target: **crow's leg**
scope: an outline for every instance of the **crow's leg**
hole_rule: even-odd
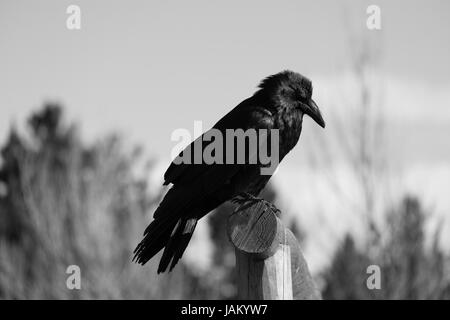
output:
[[[257,203],[258,202],[262,202],[276,214],[280,214],[281,212],[274,204],[264,199],[255,196],[249,193],[245,192],[241,192],[235,196],[231,201],[232,202],[242,207],[244,206],[249,207]]]

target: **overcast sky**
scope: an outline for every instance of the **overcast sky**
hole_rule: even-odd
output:
[[[109,1],[44,1],[0,0],[0,141],[4,141],[11,123],[22,124],[24,117],[47,101],[61,102],[67,110],[68,119],[79,121],[85,139],[94,139],[107,132],[119,130],[130,140],[144,146],[150,155],[167,160],[175,143],[170,140],[171,132],[177,128],[193,129],[194,120],[203,120],[205,130],[242,100],[251,95],[259,81],[266,76],[287,68],[300,72],[313,80],[314,96],[326,116],[330,108],[345,105],[337,102],[343,96],[352,95],[353,86],[345,81],[348,77],[350,30],[362,38],[370,38],[379,44],[381,55],[380,65],[376,71],[382,80],[385,112],[390,128],[391,158],[401,170],[406,189],[416,189],[441,212],[450,212],[450,205],[447,194],[450,187],[450,62],[450,1],[338,1],[332,0],[298,1]],[[291,181],[285,195],[286,201],[301,208],[300,197],[290,187],[307,181],[300,168],[305,160],[299,147],[287,159],[279,171],[279,181]],[[381,7],[382,31],[371,31],[366,28],[366,8],[371,3]],[[71,3],[81,7],[81,30],[67,30],[66,25],[66,9]],[[316,134],[327,134],[307,119],[302,139],[313,144]]]

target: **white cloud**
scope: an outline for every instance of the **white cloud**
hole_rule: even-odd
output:
[[[305,256],[313,273],[317,272],[329,263],[333,253],[341,238],[348,232],[353,234],[360,239],[364,238],[364,230],[361,226],[362,218],[355,209],[358,205],[362,205],[358,190],[358,185],[353,182],[353,174],[350,170],[343,166],[336,167],[335,182],[337,187],[342,193],[336,193],[331,184],[328,172],[321,170],[314,170],[305,166],[283,166],[273,179],[280,197],[281,206],[285,214],[295,216],[301,228],[305,231],[307,238],[303,248]],[[448,250],[450,241],[450,200],[448,196],[448,190],[450,190],[450,163],[437,166],[416,166],[404,169],[400,176],[399,183],[393,182],[397,197],[410,193],[419,196],[425,207],[432,210],[432,225],[441,218],[445,221],[442,231],[441,245]]]

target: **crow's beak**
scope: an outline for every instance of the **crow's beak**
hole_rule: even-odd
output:
[[[325,121],[324,121],[319,109],[315,102],[311,99],[310,99],[307,104],[305,104],[306,109],[305,112],[308,115],[319,125],[323,128],[325,128]]]

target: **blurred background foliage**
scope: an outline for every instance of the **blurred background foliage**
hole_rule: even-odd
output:
[[[323,274],[324,282],[323,295],[324,299],[450,299],[449,258],[438,247],[439,230],[433,233],[431,246],[426,243],[424,233],[424,226],[429,216],[422,206],[418,198],[413,196],[406,196],[397,206],[386,213],[384,230],[375,231],[376,235],[382,234],[381,238],[373,240],[362,246],[357,245],[354,238],[349,234],[345,237],[332,260],[330,267]],[[381,290],[369,290],[365,284],[369,275],[366,271],[369,265],[376,265],[380,267],[381,273]]]
[[[155,259],[143,268],[131,262],[132,252],[154,207],[163,195],[163,189],[149,190],[147,178],[153,164],[142,165],[142,151],[138,148],[127,148],[118,136],[108,136],[89,146],[80,141],[77,126],[64,122],[62,107],[52,104],[48,104],[28,118],[27,132],[21,133],[13,127],[5,144],[1,149],[0,184],[0,298],[13,299],[180,299],[224,299],[237,298],[234,280],[234,252],[226,237],[223,226],[231,205],[225,204],[207,219],[209,226],[209,236],[212,246],[212,261],[207,271],[199,273],[183,260],[172,274],[156,276]],[[424,229],[431,214],[422,205],[419,197],[406,195],[398,204],[388,209],[380,226],[367,219],[368,241],[362,244],[350,234],[343,239],[328,267],[321,274],[315,275],[325,299],[450,299],[449,258],[438,246],[439,230],[434,231],[431,242],[425,240]],[[68,290],[66,286],[66,267],[72,264],[80,265],[82,275],[82,290]],[[381,266],[382,289],[370,290],[366,287],[367,267],[372,264]],[[301,242],[309,235],[294,222],[286,221]],[[263,196],[270,201],[276,201],[276,191],[271,184]]]
[[[180,298],[193,293],[186,293],[187,288],[191,288],[189,271],[182,271],[188,275],[175,274],[165,279],[155,277],[153,268],[139,268],[130,262],[131,253],[141,234],[151,208],[160,197],[162,190],[150,191],[147,186],[147,172],[151,166],[142,172],[135,172],[141,155],[138,148],[126,149],[118,136],[108,136],[91,146],[83,145],[79,138],[77,128],[73,125],[64,124],[61,106],[49,104],[29,118],[26,134],[21,134],[13,128],[6,143],[1,149],[2,161],[0,172],[1,195],[0,200],[0,298],[82,298]],[[68,290],[65,283],[67,266],[77,263],[82,273],[82,290]]]

